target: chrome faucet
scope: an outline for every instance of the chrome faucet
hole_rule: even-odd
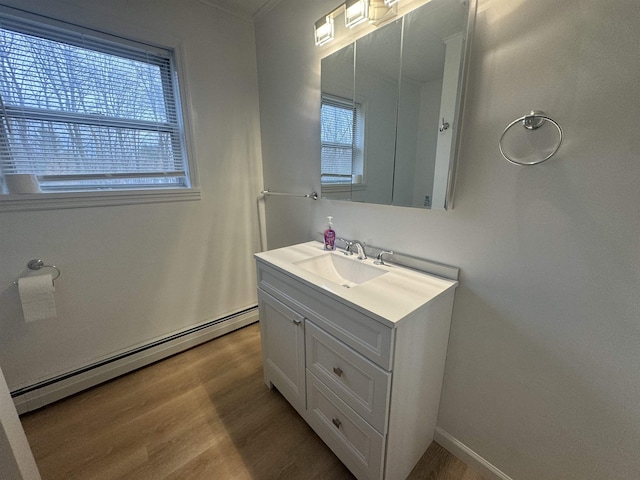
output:
[[[357,257],[359,260],[363,260],[367,258],[366,252],[364,247],[365,243],[358,240],[353,240],[341,239],[346,245],[345,251],[345,255],[354,255],[353,248],[355,247],[357,251]]]
[[[367,258],[366,252],[365,250],[364,243],[361,242],[354,239],[353,244],[356,246],[358,254],[357,258],[360,260],[363,260]]]

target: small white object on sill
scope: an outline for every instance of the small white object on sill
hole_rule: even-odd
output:
[[[38,180],[37,175],[33,174],[5,174],[4,177],[5,183],[8,193],[13,194],[32,194],[41,192],[40,186]]]

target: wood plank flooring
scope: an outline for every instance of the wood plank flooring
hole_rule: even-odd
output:
[[[263,384],[259,326],[255,324],[26,415],[21,419],[43,480],[123,480],[127,479],[144,480],[210,480],[350,480],[354,478],[276,390],[270,390]],[[434,442],[411,474],[410,480],[483,480],[480,476]]]

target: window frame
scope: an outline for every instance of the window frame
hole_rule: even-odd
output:
[[[140,188],[126,186],[122,189],[64,190],[54,190],[31,194],[20,194],[0,193],[0,212],[73,208],[84,207],[199,200],[201,198],[196,165],[193,152],[189,116],[184,106],[188,104],[184,79],[183,53],[182,46],[171,41],[163,42],[173,45],[163,45],[142,40],[125,38],[118,35],[85,27],[0,5],[0,22],[4,17],[22,23],[40,24],[49,29],[62,31],[61,35],[72,34],[85,35],[108,51],[107,45],[112,44],[116,51],[120,48],[145,48],[152,52],[159,52],[163,55],[169,53],[170,73],[172,80],[178,130],[184,164],[186,184],[182,186],[171,186],[159,188],[146,187]]]

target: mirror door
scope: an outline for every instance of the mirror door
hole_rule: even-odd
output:
[[[360,38],[354,43],[322,59],[321,70],[322,105],[322,196],[326,198],[426,208],[446,209],[451,207],[459,130],[462,91],[464,87],[464,67],[469,49],[467,37],[471,34],[477,1],[431,0],[422,6]]]
[[[356,41],[355,60],[355,104],[361,112],[363,155],[361,163],[354,163],[354,173],[352,189],[352,201],[371,203],[388,204],[392,202],[393,192],[394,158],[396,147],[396,124],[398,100],[399,77],[401,58],[402,20],[397,20]]]
[[[321,170],[322,196],[326,198],[351,200],[352,192],[351,187],[352,181],[354,158],[362,155],[362,148],[358,149],[359,128],[356,107],[354,100],[354,56],[355,45],[351,44],[344,48],[323,59],[321,65],[322,72],[321,87]]]
[[[464,46],[464,34],[466,30],[467,12],[462,4],[448,0],[433,0],[433,2],[411,12],[404,17],[403,45],[398,110],[398,128],[395,161],[392,204],[396,205],[444,209],[447,204],[447,194],[452,172],[454,150],[458,121],[457,115]]]

